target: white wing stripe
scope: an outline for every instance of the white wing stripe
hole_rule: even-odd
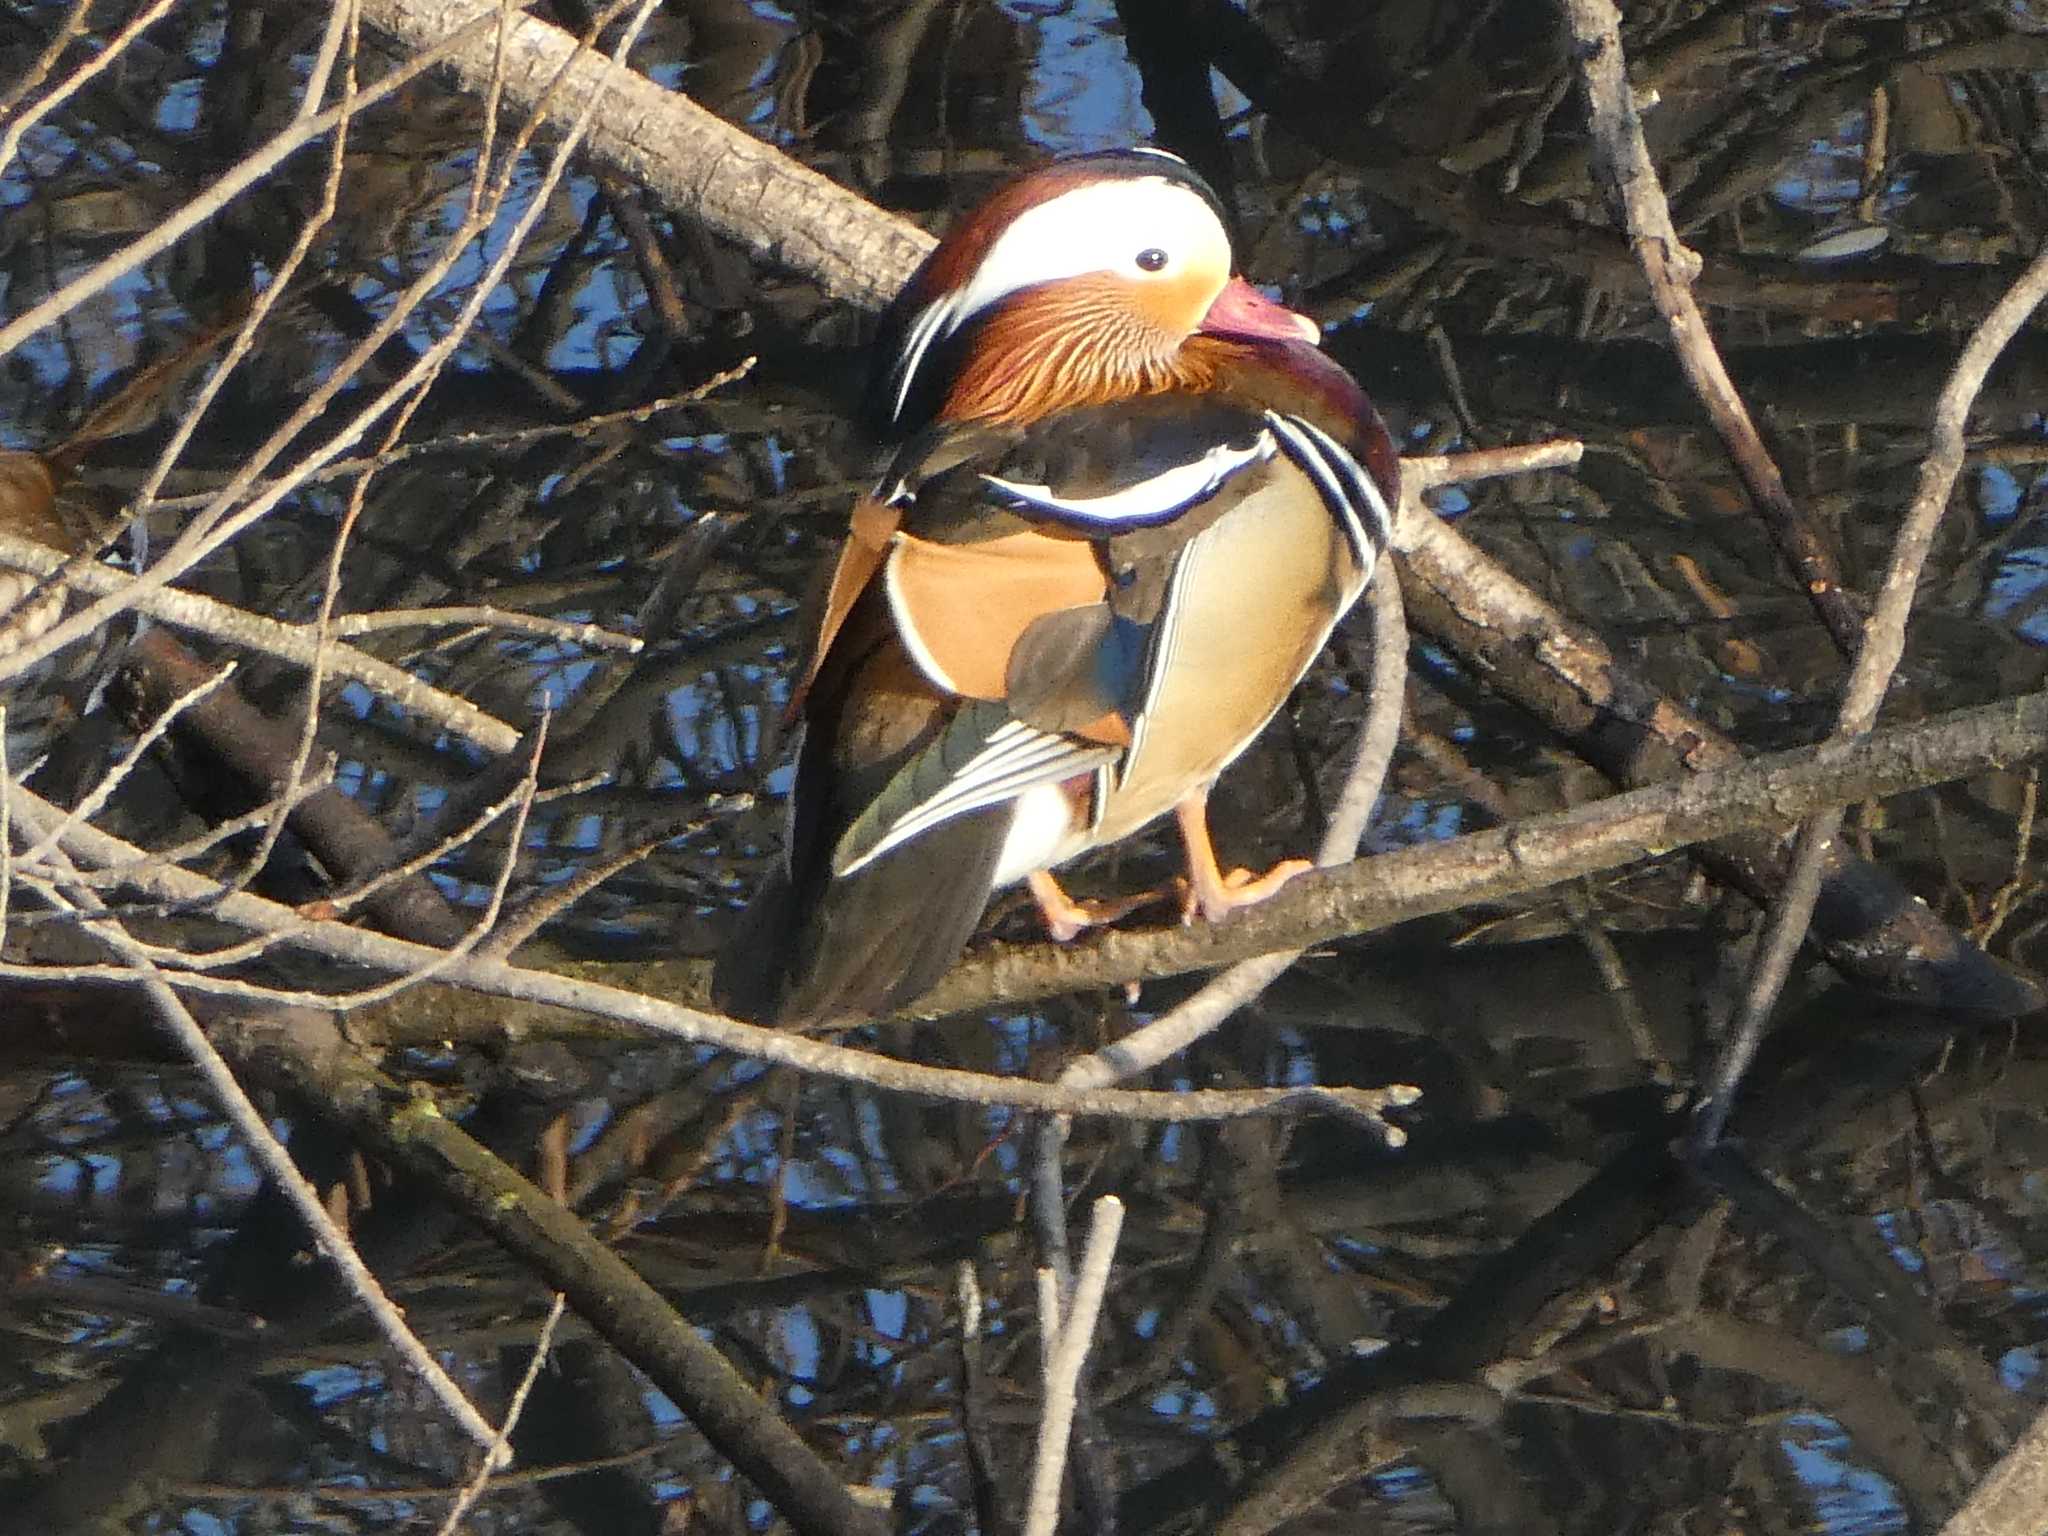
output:
[[[1152,646],[1146,660],[1147,675],[1144,699],[1130,724],[1131,742],[1120,767],[1119,784],[1129,782],[1142,756],[1150,720],[1159,695],[1173,666],[1183,609],[1183,594],[1190,572],[1201,556],[1212,530],[1205,530],[1182,550],[1170,573],[1155,626]]]
[[[981,477],[990,487],[1031,507],[1093,525],[1154,524],[1166,521],[1213,493],[1233,473],[1271,457],[1278,447],[1271,432],[1262,432],[1249,447],[1215,446],[1193,461],[1176,466],[1107,495],[1071,498],[1056,496],[1049,485],[1017,482],[984,473]]]
[[[985,746],[958,771],[939,792],[899,818],[878,841],[858,859],[834,871],[839,877],[850,875],[903,842],[948,819],[1011,799],[1036,785],[1055,783],[1097,769],[1114,758],[1118,749],[1106,746],[1085,746],[1059,734],[1046,732],[1012,721],[992,732]]]

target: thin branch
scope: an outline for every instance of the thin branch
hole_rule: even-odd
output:
[[[309,118],[298,119],[285,131],[232,168],[202,194],[182,204],[159,225],[94,266],[0,328],[0,360],[11,354],[23,341],[157,255],[162,254],[257,183],[272,175],[286,160],[342,122],[390,96],[443,61],[443,56],[460,48],[478,30],[482,18],[471,18],[444,33],[431,48],[418,52],[351,101]]]
[[[496,1443],[495,1432],[411,1329],[304,1176],[164,975],[116,919],[88,908],[88,931],[130,967],[134,977],[176,1043],[199,1072],[222,1111],[259,1164],[305,1222],[321,1252],[329,1259],[389,1344],[422,1380],[466,1435],[485,1449],[488,1464],[505,1454]],[[23,810],[21,822],[47,836],[39,810]],[[61,850],[47,856],[61,868],[70,864]]]
[[[268,514],[309,475],[341,455],[434,374],[465,338],[549,203],[550,197],[612,80],[640,78],[610,63],[582,107],[581,116],[563,137],[518,218],[495,237],[503,243],[471,285],[454,319],[413,364],[269,489],[232,511],[249,484],[310,425],[383,344],[403,327],[426,295],[438,286],[466,248],[496,222],[482,213],[465,220],[443,243],[442,251],[419,272],[391,309],[301,401],[289,418],[256,450],[245,456],[234,478],[134,582],[143,591],[162,589]],[[96,601],[0,659],[0,679],[14,676],[102,625],[125,605],[109,597]],[[633,22],[621,33],[621,57],[643,27],[653,0],[644,0]],[[361,94],[365,107],[388,85],[388,78]],[[510,188],[510,165],[499,189]],[[539,127],[537,119],[527,125],[528,135]]]
[[[133,742],[119,760],[109,767],[92,789],[56,825],[46,831],[19,855],[22,864],[38,864],[73,827],[90,821],[144,757],[184,713],[216,691],[234,675],[235,664],[230,661],[172,700]]]
[[[82,34],[92,6],[92,0],[73,0],[72,4],[39,55],[29,68],[0,95],[0,121],[6,121],[26,96],[40,86],[57,64],[70,44]],[[0,157],[0,170],[4,170],[12,156]]]
[[[541,635],[594,650],[613,650],[635,655],[644,649],[644,642],[636,637],[611,631],[590,623],[570,622],[482,605],[445,606],[371,611],[334,616],[329,627],[333,636],[352,637],[395,630],[462,626]]]
[[[311,626],[286,624],[190,591],[149,584],[123,571],[91,561],[65,569],[67,558],[43,544],[0,530],[0,565],[17,567],[42,576],[63,572],[66,585],[99,597],[117,599],[108,606],[114,611],[135,610],[181,629],[210,636],[294,666],[309,667],[320,653],[318,634]],[[512,751],[521,739],[520,731],[462,698],[439,689],[402,669],[352,648],[335,646],[327,654],[327,669],[336,677],[355,681],[399,707],[495,755]]]
[[[177,0],[157,0],[125,26],[95,56],[70,74],[61,84],[10,121],[4,135],[0,135],[0,169],[12,163],[25,132],[68,100],[121,57],[135,40],[174,6]],[[75,10],[36,66],[30,79],[40,79],[75,32],[78,15]]]
[[[497,432],[460,432],[393,446],[374,455],[336,459],[298,481],[300,486],[321,484],[355,475],[370,466],[390,468],[418,458],[444,454],[470,454],[494,450],[508,453],[558,439],[581,440],[619,427],[645,424],[665,413],[699,403],[718,390],[745,377],[759,362],[751,355],[684,393],[662,397],[631,408],[579,417],[572,420]],[[216,500],[217,490],[187,495],[154,498],[150,504],[159,511],[184,511],[206,506]],[[276,482],[258,479],[247,487],[251,490],[267,490]]]
[[[2048,248],[2043,248],[1973,332],[1935,404],[1929,451],[1921,466],[1915,498],[1894,541],[1892,557],[1871,614],[1864,645],[1844,693],[1837,724],[1838,735],[1858,735],[1870,730],[1902,654],[1907,624],[1919,577],[1964,461],[1967,416],[1997,358],[2048,294]]]
[[[672,839],[666,832],[662,836],[643,841],[578,870],[572,877],[535,894],[526,904],[500,922],[496,931],[479,949],[479,953],[494,957],[509,956],[548,922],[615,875],[640,862]]]
[[[1378,573],[1367,595],[1373,623],[1373,665],[1368,710],[1342,790],[1315,858],[1318,867],[1326,870],[1351,863],[1366,832],[1397,744],[1406,688],[1407,635],[1398,582],[1391,568]],[[1301,956],[1301,948],[1240,963],[1205,985],[1199,992],[1150,1025],[1088,1057],[1068,1065],[1058,1080],[1065,1086],[1096,1088],[1149,1069],[1183,1052],[1256,997]],[[1391,1124],[1383,1129],[1389,1146],[1402,1146],[1406,1137]]]
[[[1080,1374],[1089,1353],[1124,1216],[1124,1204],[1114,1196],[1103,1196],[1095,1202],[1090,1232],[1073,1295],[1063,1318],[1041,1319],[1041,1333],[1058,1328],[1045,1376],[1045,1396],[1023,1530],[1025,1536],[1054,1536],[1059,1520],[1060,1492],[1076,1409]],[[1049,1289],[1041,1279],[1041,1299]]]
[[[985,1536],[997,1536],[1006,1526],[999,1513],[1001,1501],[988,1419],[989,1383],[983,1343],[984,1302],[974,1261],[966,1258],[959,1263],[956,1273],[956,1294],[960,1311],[960,1386],[958,1408],[975,1512]]]
[[[2048,294],[2048,246],[2043,249],[1974,331],[1935,404],[1930,449],[1922,464],[1915,498],[1894,541],[1892,557],[1848,680],[1836,722],[1837,741],[1868,735],[1900,659],[1919,578],[1964,460],[1964,436],[1969,410],[1999,354]],[[1696,1156],[1704,1155],[1721,1136],[1742,1076],[1756,1052],[1820,895],[1820,867],[1839,833],[1843,814],[1837,807],[1816,815],[1800,833],[1791,876],[1770,914],[1743,996],[1709,1080],[1695,1105],[1689,1144]]]
[[[478,1471],[460,1492],[437,1531],[437,1536],[455,1536],[464,1517],[480,1498],[491,1481],[494,1469],[511,1463],[510,1438],[523,1413],[525,1405],[549,1353],[555,1331],[565,1312],[567,1297],[557,1291],[535,1342],[528,1364],[511,1398],[504,1418]]]
[[[1365,833],[1397,745],[1406,687],[1407,634],[1398,581],[1390,561],[1376,575],[1367,595],[1373,626],[1373,666],[1368,709],[1346,778],[1315,859],[1324,870],[1352,862]],[[1299,959],[1303,951],[1297,948],[1240,962],[1154,1022],[1064,1068],[1057,1081],[1065,1088],[1099,1088],[1149,1069],[1186,1050],[1256,998]],[[1040,1127],[1033,1165],[1033,1209],[1044,1255],[1065,1288],[1070,1282],[1065,1226],[1063,1151],[1070,1125],[1063,1117],[1051,1117]],[[1392,1106],[1405,1107],[1419,1095],[1410,1085],[1388,1086]],[[1383,1120],[1374,1127],[1390,1147],[1405,1144],[1405,1132]]]
[[[1583,460],[1584,446],[1577,440],[1563,439],[1458,453],[1404,458],[1401,462],[1401,474],[1404,491],[1420,492],[1450,484],[1458,484],[1544,470],[1572,468]]]
[[[667,1396],[714,1448],[757,1486],[802,1536],[882,1536],[883,1523],[860,1506],[835,1470],[758,1394],[716,1347],[576,1215],[470,1137],[429,1098],[383,1076],[343,1042],[252,1019],[223,1021],[220,1032],[241,1068],[310,1103],[467,1215],[473,1222],[557,1289],[590,1327],[613,1344]]]
[[[1694,393],[1709,413],[1772,537],[1843,655],[1853,656],[1862,637],[1862,620],[1844,588],[1835,556],[1791,499],[1780,473],[1722,361],[1692,292],[1700,261],[1679,239],[1645,142],[1622,51],[1619,15],[1610,0],[1567,0],[1564,7],[1574,58],[1589,101],[1597,178],[1618,204],[1625,229]]]
[[[332,57],[345,37],[349,50],[344,89],[322,186],[321,202],[311,216],[302,222],[287,255],[269,281],[256,293],[225,355],[200,385],[160,451],[132,501],[141,517],[152,504],[155,492],[176,465],[216,399],[254,347],[266,319],[285,294],[318,237],[333,219],[346,158],[349,115],[360,99],[355,68],[358,6],[351,0],[333,6],[314,77],[310,79],[293,122],[302,126],[323,92],[332,67]]]

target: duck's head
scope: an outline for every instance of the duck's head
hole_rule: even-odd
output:
[[[1030,420],[1054,410],[1200,384],[1200,363],[1187,344],[1201,334],[1243,340],[1318,341],[1314,322],[1266,298],[1234,273],[1221,204],[1206,183],[1179,158],[1159,150],[1133,149],[1066,157],[1011,183],[954,226],[889,308],[878,341],[871,424],[886,438],[900,437],[935,419]]]

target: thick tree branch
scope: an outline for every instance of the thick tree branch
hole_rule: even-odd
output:
[[[1224,965],[1270,952],[1374,931],[1481,901],[1506,899],[1711,840],[1797,820],[1818,808],[1900,793],[2028,760],[2048,747],[2048,694],[2034,694],[1874,734],[1735,764],[1508,827],[1410,848],[1302,877],[1269,901],[1221,926],[1108,932],[1073,945],[994,946],[973,955],[924,1000],[921,1013],[963,1011]],[[703,965],[565,967],[559,976],[476,955],[457,958],[337,923],[313,921],[290,909],[241,892],[217,904],[216,916],[246,930],[276,933],[284,945],[398,975],[441,961],[442,986],[350,1014],[352,1036],[389,1045],[498,1039],[577,1031],[561,1009],[897,1091],[1062,1112],[1163,1116],[1167,1097],[1189,1118],[1220,1112],[1232,1095],[1071,1092],[1052,1085],[923,1067],[719,1019],[669,999],[704,996]],[[123,865],[122,884],[155,899],[185,901],[216,892],[205,878],[143,859],[139,849],[83,826],[65,841],[73,855],[91,866]],[[264,989],[224,978],[169,972],[181,990],[261,997]],[[2015,978],[1981,1006],[2003,1012],[2034,989]],[[22,980],[58,980],[47,968],[9,967]],[[465,991],[494,999],[478,1006]]]
[[[442,1116],[430,1098],[416,1098],[369,1067],[337,1034],[246,1020],[219,1032],[240,1069],[293,1092],[433,1189],[567,1296],[578,1313],[648,1375],[719,1452],[757,1485],[796,1530],[815,1536],[867,1536],[885,1529],[878,1518],[855,1502],[837,1476],[711,1344],[632,1268],[592,1235],[580,1219]]]
[[[496,83],[508,109],[528,115],[540,105],[553,122],[568,124],[609,70],[608,104],[586,139],[589,154],[601,165],[653,191],[669,205],[777,267],[811,278],[833,296],[873,309],[887,302],[933,242],[930,236],[845,190],[680,95],[590,53],[580,54],[568,32],[520,14],[508,26],[501,60],[494,28],[476,29],[446,48],[447,68],[466,89],[479,93]],[[495,0],[364,0],[364,23],[412,51],[439,48],[465,24],[498,11]]]

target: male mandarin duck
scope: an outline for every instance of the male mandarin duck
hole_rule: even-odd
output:
[[[949,232],[884,316],[872,413],[896,455],[875,491],[855,504],[849,536],[814,601],[789,716],[802,725],[786,858],[719,966],[714,990],[730,1012],[787,1025],[888,1012],[928,989],[959,954],[995,889],[1025,881],[1057,939],[1137,905],[1071,901],[1050,871],[1174,811],[1189,861],[1186,911],[1213,920],[1270,895],[1308,863],[1292,859],[1259,876],[1219,869],[1205,822],[1209,787],[1274,715],[1371,576],[1398,505],[1398,458],[1383,423],[1351,376],[1317,350],[1318,327],[1234,277],[1222,210],[1212,190],[1178,158],[1152,149],[1064,158],[1011,184]]]

